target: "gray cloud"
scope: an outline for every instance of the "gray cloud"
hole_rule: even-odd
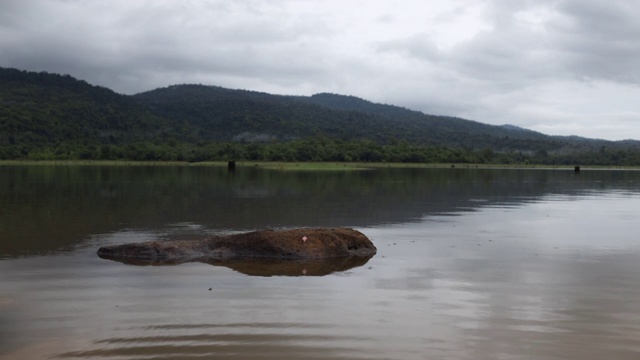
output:
[[[430,113],[458,116],[493,124],[512,123],[548,133],[617,139],[640,138],[640,105],[636,99],[640,96],[640,69],[635,65],[640,55],[640,4],[634,1],[564,0],[514,1],[503,0],[405,1],[401,7],[381,0],[362,2],[329,0],[321,2],[284,0],[203,1],[143,1],[7,0],[0,2],[0,66],[63,73],[128,94],[178,83],[199,83],[290,94],[308,94],[325,91],[354,95],[381,102],[400,105]]]

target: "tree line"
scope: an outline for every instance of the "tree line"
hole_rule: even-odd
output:
[[[241,160],[248,161],[321,162],[356,162],[490,164],[597,165],[603,166],[614,164],[624,166],[640,166],[640,152],[630,149],[626,150],[601,148],[597,151],[589,150],[564,154],[548,154],[545,150],[533,153],[513,152],[496,152],[489,148],[477,150],[436,146],[423,146],[400,141],[384,145],[365,139],[348,141],[323,137],[311,137],[284,142],[269,142],[259,143],[237,142],[211,142],[189,143],[173,141],[159,142],[139,142],[124,144],[110,144],[62,143],[58,145],[34,148],[24,145],[0,146],[0,159],[9,160],[121,160],[144,161],[177,161],[192,162]]]
[[[453,163],[628,165],[640,165],[640,141],[617,142],[573,137],[554,137],[511,126],[494,126],[457,118],[429,115],[394,106],[373,103],[356,97],[330,94],[319,94],[309,97],[285,96],[199,85],[177,85],[128,96],[66,76],[0,68],[0,159],[69,160],[215,161],[228,160],[285,161],[311,161]]]

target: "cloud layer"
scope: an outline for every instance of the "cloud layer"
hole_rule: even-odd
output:
[[[632,0],[554,0],[516,1],[504,0],[405,1],[393,3],[381,0],[366,1],[256,0],[222,1],[118,0],[7,0],[0,2],[0,66],[68,74],[128,94],[179,83],[199,83],[287,94],[330,92],[360,96],[375,101],[400,105],[429,113],[457,116],[493,124],[511,123],[550,134],[583,136],[612,139],[640,138],[640,67],[636,66],[640,53],[640,3]]]

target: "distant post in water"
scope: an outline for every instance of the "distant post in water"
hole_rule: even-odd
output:
[[[580,171],[580,166],[575,166],[574,168],[574,172],[577,173],[581,172]]]
[[[228,161],[228,172],[234,172],[236,167],[236,162],[234,161]]]

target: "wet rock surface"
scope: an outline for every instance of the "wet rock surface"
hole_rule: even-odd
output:
[[[189,240],[155,241],[100,247],[97,254],[102,258],[140,265],[167,265],[195,261],[210,263],[223,260],[244,259],[276,259],[289,260],[289,264],[295,264],[290,260],[315,260],[337,258],[359,257],[368,259],[376,253],[377,249],[369,239],[359,231],[349,228],[303,228],[286,230],[265,230],[207,238],[202,240]],[[256,263],[256,267],[261,266]]]

